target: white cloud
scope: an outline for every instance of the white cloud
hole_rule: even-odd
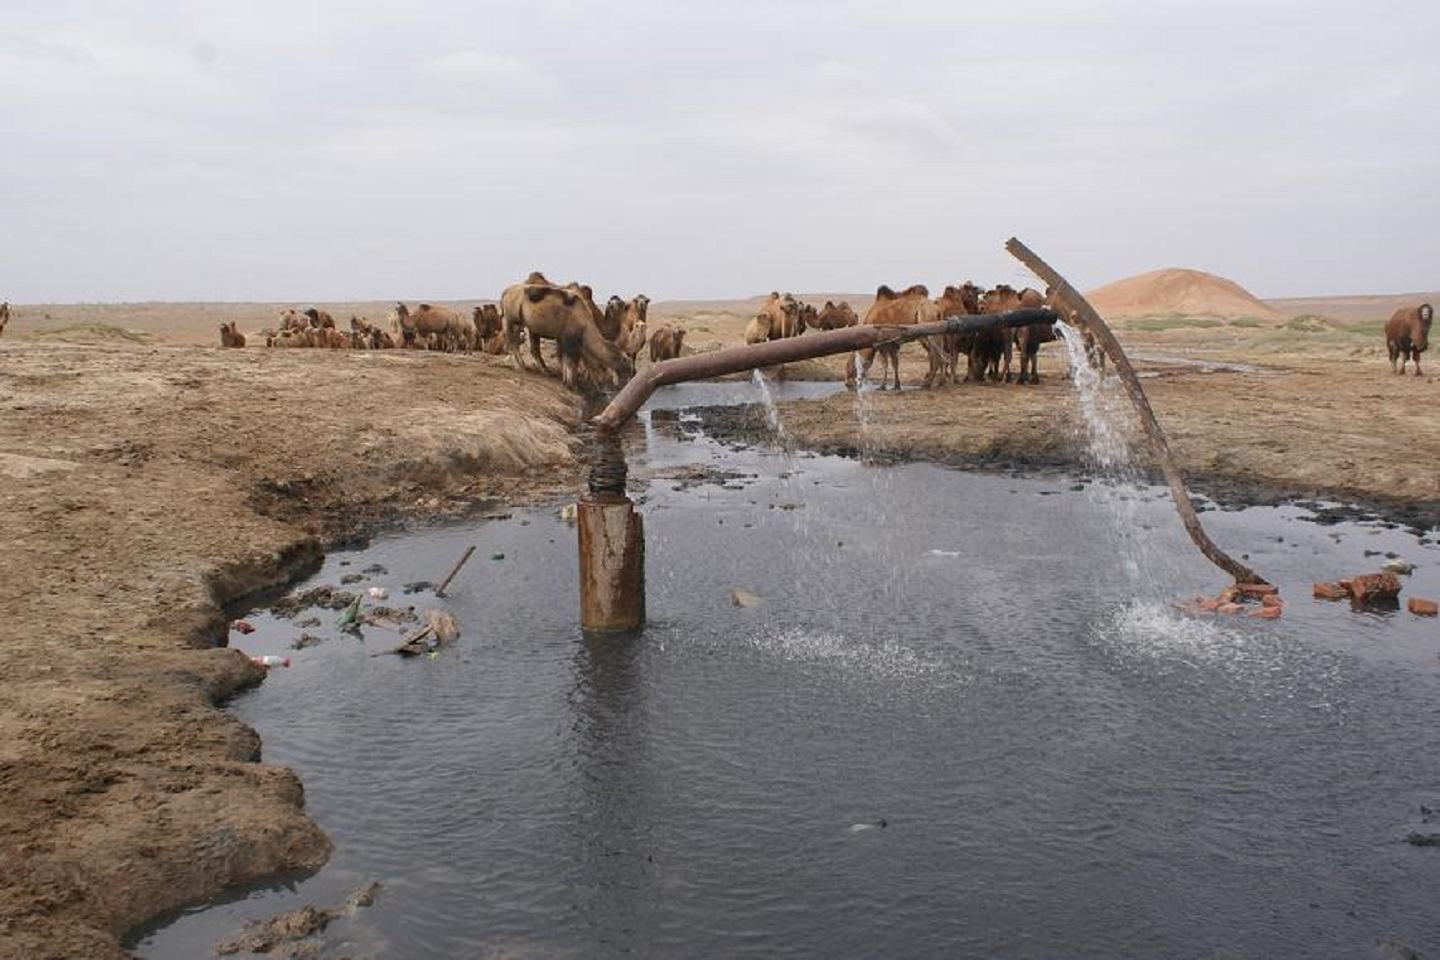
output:
[[[1440,199],[1440,131],[1429,121],[1440,65],[1421,41],[1440,32],[1440,7],[1427,0],[1381,0],[1367,7],[1278,0],[1179,5],[1127,0],[1015,0],[961,4],[932,0],[702,4],[631,0],[606,3],[439,0],[421,5],[372,0],[198,4],[164,0],[142,5],[73,0],[12,6],[0,34],[0,112],[9,127],[0,160],[0,294],[13,300],[438,295],[490,293],[533,265],[652,295],[726,295],[773,288],[871,289],[880,281],[1010,278],[1015,268],[999,245],[1016,232],[1083,284],[1158,266],[1185,263],[1242,276],[1262,294],[1433,286]],[[1414,51],[1406,56],[1357,56],[1357,36],[1368,50]]]

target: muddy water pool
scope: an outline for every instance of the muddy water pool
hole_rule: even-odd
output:
[[[142,958],[202,957],[243,922],[310,902],[328,905],[371,878],[385,885],[375,905],[329,931],[353,955],[397,957],[794,956],[1230,957],[1375,955],[1377,941],[1440,945],[1440,850],[1407,845],[1423,805],[1440,808],[1440,624],[1403,613],[1362,613],[1310,599],[1310,581],[1374,569],[1388,551],[1418,564],[1406,591],[1440,596],[1440,547],[1379,523],[1314,524],[1299,506],[1205,512],[1211,534],[1281,586],[1288,605],[1280,622],[1186,620],[1168,610],[1171,598],[1219,588],[1223,578],[1190,548],[1164,495],[1060,478],[1032,479],[726,446],[704,436],[682,407],[755,397],[744,383],[666,389],[627,439],[647,526],[649,625],[638,636],[584,636],[577,627],[575,532],[551,509],[515,512],[507,519],[407,533],[327,558],[316,584],[380,563],[388,570],[358,585],[391,588],[391,604],[444,605],[462,624],[462,639],[430,660],[379,656],[397,637],[371,627],[360,640],[333,630],[334,612],[321,610],[320,645],[291,651],[300,627],[261,612],[237,647],[294,658],[230,708],[263,735],[265,761],[295,767],[306,785],[308,810],[336,842],[326,869],[195,909],[140,934],[132,945]],[[445,599],[398,593],[402,582],[439,578],[468,544],[478,550]],[[828,385],[772,385],[778,399],[827,391]],[[731,602],[734,587],[762,598],[752,607]]]

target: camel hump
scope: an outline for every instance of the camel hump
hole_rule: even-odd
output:
[[[541,271],[535,270],[529,273],[526,280],[526,284],[538,284],[549,285],[549,282]]]
[[[903,296],[907,297],[914,296],[928,297],[928,288],[923,284],[915,284],[905,290]]]
[[[894,299],[896,296],[895,292],[887,285],[882,284],[878,287],[875,298],[887,300]]]

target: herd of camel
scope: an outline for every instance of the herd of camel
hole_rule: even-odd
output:
[[[671,324],[647,331],[648,297],[641,293],[628,300],[612,295],[603,309],[595,302],[592,287],[576,282],[556,284],[537,271],[503,291],[499,304],[477,305],[469,316],[449,307],[421,304],[412,309],[401,303],[391,310],[385,326],[354,315],[345,331],[328,312],[316,308],[283,310],[276,329],[262,331],[266,346],[368,349],[410,348],[509,355],[521,369],[528,364],[522,348],[528,341],[529,358],[544,372],[550,369],[541,350],[542,341],[552,340],[565,385],[620,383],[632,375],[642,350],[648,345],[651,363],[680,356],[686,331]],[[970,283],[946,287],[939,299],[930,299],[926,286],[916,284],[898,293],[883,285],[862,319],[848,303],[828,301],[819,309],[787,293],[771,292],[745,330],[746,344],[804,335],[809,330],[833,330],[858,324],[900,326],[925,323],[952,316],[1001,313],[1024,307],[1045,305],[1048,299],[1030,288],[1018,291],[1004,284],[986,292]],[[1053,328],[1041,326],[921,339],[930,365],[923,384],[961,380],[1011,381],[1012,355],[1019,353],[1018,383],[1038,383],[1038,346],[1055,339]],[[893,380],[899,390],[898,343],[859,352],[847,369],[847,383],[866,380],[877,351],[882,361],[882,390]],[[220,324],[221,346],[244,347],[247,341],[232,322]],[[1086,339],[1091,361],[1103,369],[1104,356]],[[959,356],[968,357],[961,377]]]
[[[541,341],[554,340],[564,383],[573,389],[585,378],[592,383],[619,383],[633,374],[640,353],[648,343],[652,363],[680,356],[686,331],[668,324],[647,333],[648,296],[640,294],[628,300],[613,295],[602,310],[594,300],[592,287],[578,283],[556,284],[534,271],[524,280],[505,289],[499,303],[476,306],[469,317],[451,308],[422,303],[412,310],[400,302],[389,312],[388,328],[353,315],[343,331],[330,313],[314,307],[282,311],[277,328],[261,332],[266,346],[367,349],[413,348],[509,355],[521,369],[526,365],[521,348],[528,339],[530,356],[543,371],[550,371],[541,352]],[[925,285],[916,284],[898,293],[883,284],[862,319],[847,302],[827,302],[819,309],[787,293],[771,292],[745,329],[747,345],[802,335],[808,330],[832,330],[856,325],[907,326],[958,316],[1002,313],[1025,307],[1051,306],[1069,324],[1083,329],[1067,307],[1048,294],[1001,285],[985,292],[969,281],[959,286],[946,286],[940,297],[932,300]],[[1041,325],[921,338],[929,363],[923,386],[955,381],[1011,381],[1012,356],[1019,356],[1018,383],[1039,383],[1038,352],[1041,344],[1057,339],[1053,326]],[[1411,359],[1417,377],[1434,315],[1431,303],[1396,310],[1383,329],[1392,370],[1403,375]],[[847,365],[846,384],[866,380],[877,352],[882,362],[882,390],[894,375],[894,389],[900,389],[898,342],[858,352]],[[244,347],[248,341],[233,322],[219,324],[222,347]],[[1086,331],[1085,350],[1090,363],[1104,374],[1105,355]],[[9,303],[0,301],[0,335],[12,317]],[[966,357],[964,375],[959,375],[959,357]]]
[[[680,356],[685,330],[669,324],[647,332],[648,296],[611,297],[603,309],[596,303],[591,286],[575,282],[556,284],[537,271],[503,291],[499,304],[478,305],[468,317],[449,307],[421,304],[412,310],[402,302],[390,311],[388,329],[352,315],[348,332],[338,328],[332,315],[316,308],[283,311],[277,330],[263,332],[267,346],[378,349],[405,347],[509,355],[519,368],[527,366],[522,347],[528,341],[530,358],[546,373],[550,369],[541,351],[542,340],[553,341],[565,385],[621,383],[634,373],[639,355],[648,343],[650,361],[658,362]],[[948,287],[934,300],[922,283],[897,292],[882,284],[862,319],[848,303],[827,300],[820,309],[787,293],[771,292],[743,332],[746,344],[753,344],[857,325],[909,326],[957,316],[999,314],[1026,307],[1050,306],[1069,324],[1083,330],[1070,309],[1050,294],[1001,284],[986,291],[969,282]],[[1013,358],[1018,356],[1018,384],[1039,383],[1038,357],[1040,345],[1057,339],[1053,326],[1045,324],[930,337],[919,340],[929,362],[924,387],[946,382],[1011,382]],[[1434,311],[1429,303],[1397,310],[1384,328],[1392,369],[1402,374],[1412,358],[1420,376],[1420,354],[1426,349]],[[877,353],[881,359],[881,390],[892,382],[900,390],[899,342],[856,352],[847,366],[846,384],[866,381]],[[1105,357],[1089,333],[1084,333],[1086,358],[1104,375]],[[220,326],[222,346],[245,346],[246,339],[231,322]],[[0,306],[0,331],[8,317],[8,306]]]

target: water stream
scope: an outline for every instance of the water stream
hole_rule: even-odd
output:
[[[1439,943],[1440,852],[1403,842],[1422,823],[1420,804],[1440,808],[1440,636],[1434,622],[1310,601],[1309,581],[1374,568],[1385,551],[1419,564],[1406,589],[1440,595],[1440,548],[1378,522],[1321,525],[1296,506],[1207,512],[1206,523],[1221,542],[1241,545],[1290,600],[1282,621],[1190,621],[1171,614],[1170,598],[1221,585],[1221,576],[1191,549],[1160,490],[1133,483],[1122,506],[1144,549],[1165,558],[1137,580],[1105,484],[968,473],[921,463],[895,467],[725,444],[703,434],[687,407],[756,400],[752,382],[665,387],[630,435],[632,478],[644,477],[650,623],[639,637],[586,637],[577,628],[575,532],[553,509],[515,511],[508,519],[400,534],[327,559],[315,583],[383,564],[360,585],[390,587],[393,602],[438,603],[397,593],[400,583],[437,577],[468,544],[479,550],[445,602],[465,633],[433,661],[370,656],[396,643],[392,633],[339,634],[323,610],[319,645],[292,651],[296,622],[257,612],[245,650],[294,658],[230,708],[264,736],[265,761],[293,766],[305,781],[308,809],[337,844],[325,870],[197,908],[137,934],[133,949],[150,960],[204,956],[243,921],[310,903],[336,903],[366,879],[385,884],[377,904],[326,934],[356,957],[1372,956],[1378,938],[1423,948]],[[765,384],[780,400],[822,395],[836,384]],[[730,601],[737,586],[762,599],[749,608]]]

